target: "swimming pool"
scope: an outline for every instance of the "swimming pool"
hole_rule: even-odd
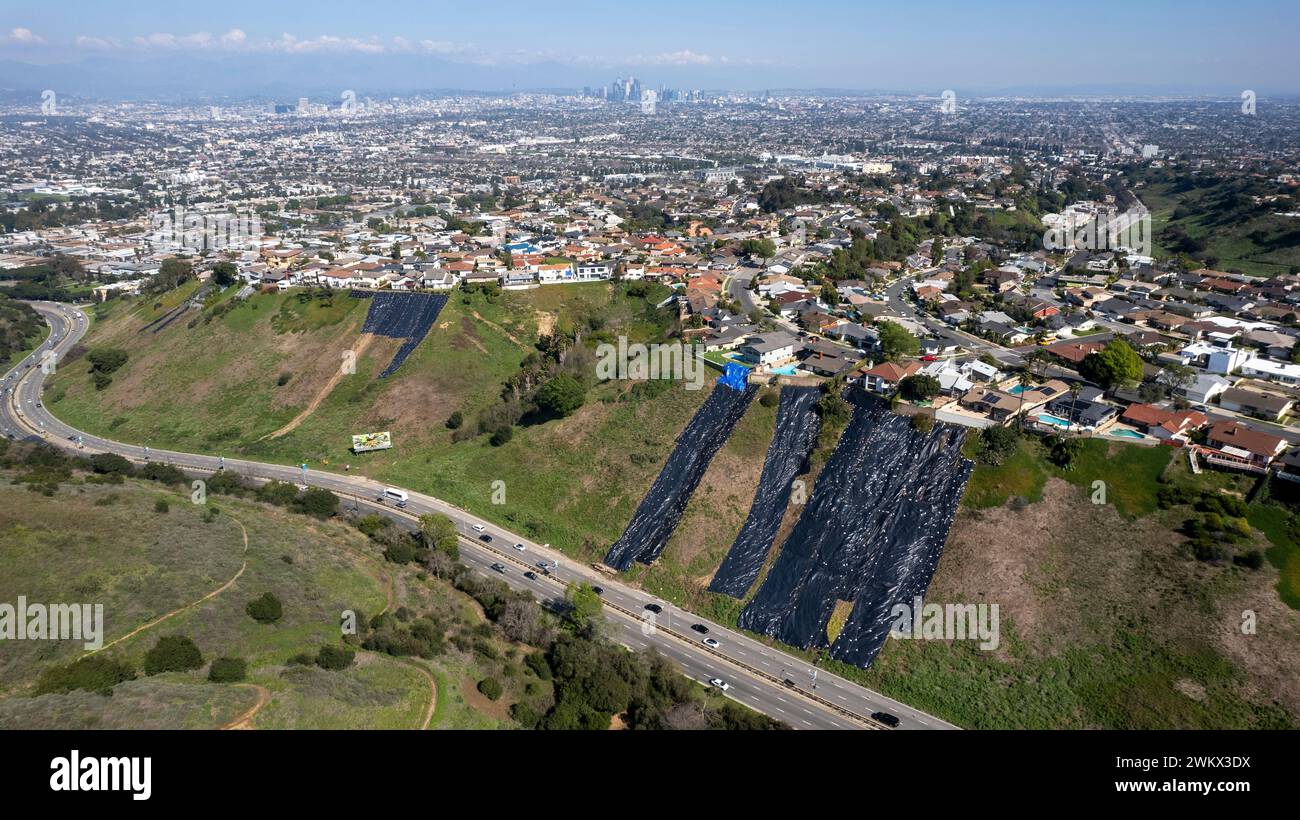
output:
[[[798,368],[796,365],[791,364],[782,367],[769,370],[768,372],[775,375],[794,375]]]
[[[1116,430],[1110,432],[1109,435],[1113,437],[1118,437],[1134,439],[1144,439],[1146,436],[1135,431],[1127,430]]]
[[[1026,386],[1017,384],[1008,390],[1007,392],[1013,395],[1019,396],[1019,395],[1028,388]]]
[[[1067,428],[1070,426],[1068,421],[1050,414],[1042,413],[1036,418],[1041,422],[1063,428]]]

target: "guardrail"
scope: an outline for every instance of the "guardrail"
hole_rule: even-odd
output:
[[[867,729],[884,730],[891,728],[877,721],[801,688],[788,686],[783,679],[716,650],[668,627],[656,625],[656,629],[688,645],[695,651],[702,651],[745,671],[757,678],[776,684],[780,690],[792,692],[815,704],[861,724]],[[531,571],[533,567],[512,554],[458,532],[458,539],[468,544],[485,550],[511,563]],[[608,600],[602,600],[602,605],[610,608],[637,622],[644,622],[642,615]],[[22,427],[48,440],[48,431],[34,429],[27,417],[19,411],[13,417]],[[256,467],[249,465],[245,471],[233,464],[228,470],[258,481],[276,480],[255,474]],[[343,491],[331,490],[341,497],[351,499],[358,505],[363,502],[368,506],[376,504],[373,498]],[[96,448],[80,444],[69,446],[70,442],[55,438],[53,443],[62,449],[93,453]],[[168,463],[164,452],[153,458],[123,456],[130,461],[138,463]],[[419,516],[406,510],[385,506],[386,512],[418,522]],[[18,387],[25,379],[26,373],[17,380],[8,399],[12,407],[17,408]],[[183,471],[196,471],[204,468],[176,464]],[[548,573],[543,576],[562,586],[563,582]],[[449,504],[448,506],[469,513],[461,508]]]

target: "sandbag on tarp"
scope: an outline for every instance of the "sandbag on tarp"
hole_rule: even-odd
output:
[[[680,435],[673,451],[622,535],[609,550],[604,562],[611,567],[625,571],[635,560],[650,564],[660,554],[679,522],[689,500],[714,456],[730,436],[759,388],[752,386],[743,391],[716,386]]]
[[[837,601],[854,601],[871,589],[871,578],[891,576],[886,567],[909,578],[908,589],[923,581],[927,587],[971,466],[960,456],[961,432],[940,424],[931,433],[916,432],[907,418],[893,414],[884,402],[855,391],[849,397],[854,406],[853,418],[820,475],[810,501],[755,598],[741,615],[740,626],[803,648],[827,646],[826,628]],[[856,659],[873,658],[880,644],[871,649],[872,631],[857,628],[841,636],[845,652]],[[879,601],[891,596],[878,591],[856,613],[859,618],[873,620]],[[906,571],[930,565],[929,573]]]
[[[781,391],[779,408],[773,438],[766,453],[763,471],[748,516],[725,558],[710,583],[708,590],[742,598],[758,576],[771,548],[790,499],[794,477],[807,470],[807,464],[820,432],[820,417],[814,409],[822,391],[815,387],[786,386]]]
[[[407,292],[382,292],[374,294],[361,332],[406,339],[379,378],[385,378],[393,373],[419,345],[430,329],[448,300],[447,295]],[[364,292],[354,291],[349,294],[356,298],[364,298]]]
[[[885,643],[894,620],[891,611],[896,604],[913,605],[914,596],[923,596],[932,579],[953,521],[958,502],[975,465],[961,456],[962,432],[955,429],[940,429],[927,445],[929,456],[923,458],[931,480],[922,486],[915,503],[903,505],[897,518],[888,529],[887,549],[875,562],[874,568],[851,597],[854,602],[852,613],[830,649],[831,657],[865,668],[869,666]]]

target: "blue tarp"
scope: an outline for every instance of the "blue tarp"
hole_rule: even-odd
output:
[[[718,384],[731,388],[738,391],[744,391],[748,384],[749,368],[733,362],[725,365],[724,374],[717,379]]]

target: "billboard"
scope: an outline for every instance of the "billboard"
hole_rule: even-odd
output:
[[[352,436],[352,450],[358,453],[392,448],[391,432],[386,431],[375,433],[366,433]]]

